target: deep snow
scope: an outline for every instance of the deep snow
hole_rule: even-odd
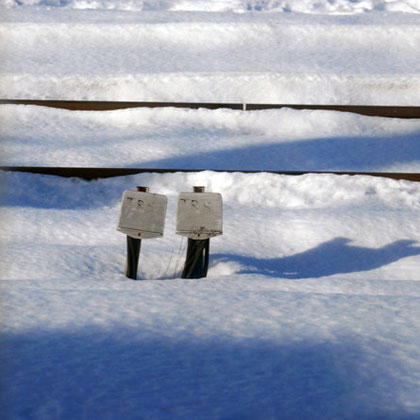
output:
[[[1,165],[88,166],[220,169],[193,173],[147,174],[93,181],[0,171],[0,241],[1,335],[1,416],[6,419],[417,419],[420,415],[420,222],[420,184],[367,176],[246,174],[222,172],[227,169],[304,170],[420,171],[419,121],[365,117],[337,112],[274,110],[251,112],[225,110],[137,109],[107,112],[75,112],[30,106],[1,105]],[[2,97],[144,100],[199,100],[405,104],[419,105],[419,3],[415,0],[311,1],[233,1],[2,0],[0,91]],[[191,190],[194,184],[224,195],[224,235],[211,240],[210,270],[206,280],[180,280],[187,241],[174,233],[177,193]],[[116,230],[122,191],[142,185],[169,197],[164,238],[142,241],[138,282],[124,278],[125,236]]]
[[[249,418],[416,418],[419,412],[418,395],[420,390],[419,337],[420,184],[363,176],[307,175],[295,177],[267,174],[235,174],[203,172],[184,174],[147,174],[90,182],[27,174],[2,174],[4,188],[1,218],[3,320],[4,410],[10,418],[157,418]],[[211,262],[208,278],[201,280],[178,279],[185,257],[185,240],[174,234],[176,196],[179,191],[190,191],[192,185],[205,185],[207,190],[224,194],[224,235],[211,240]],[[138,276],[145,281],[128,281],[124,276],[125,236],[115,230],[122,191],[138,184],[169,196],[165,237],[143,242]]]
[[[216,169],[221,170],[313,170],[415,172],[420,170],[420,121],[366,117],[350,113],[319,111],[298,111],[289,109],[254,111],[161,108],[153,109],[135,109],[101,112],[78,112],[33,106],[0,105],[3,129],[0,135],[2,151],[0,159],[0,165],[33,166],[116,167]]]
[[[258,11],[256,6],[246,13],[218,12],[188,11],[188,7],[172,10],[173,3],[186,4],[181,2],[155,2],[155,7],[141,12],[110,10],[105,6],[116,2],[76,2],[95,9],[74,10],[75,2],[60,2],[64,7],[56,7],[48,1],[49,7],[19,6],[3,9],[0,26],[2,59],[0,63],[0,95],[5,98],[64,99],[205,102],[346,104],[377,105],[420,105],[419,52],[420,46],[420,7],[416,1],[334,1],[287,2],[303,9],[297,13],[269,11],[276,4],[275,10],[283,10],[280,2],[254,2],[266,11]],[[406,5],[398,12],[387,12],[398,4]],[[410,6],[417,13],[399,13]],[[348,9],[346,14],[338,14],[344,4]],[[208,0],[206,4],[220,4]],[[361,13],[365,7],[370,13]],[[232,6],[234,2],[221,2]],[[188,2],[194,6],[202,3]]]
[[[266,12],[292,12],[326,14],[347,14],[364,13],[373,11],[419,13],[420,9],[418,2],[414,0],[365,0],[361,1],[343,0],[330,1],[325,0],[227,0],[1,0],[0,4],[5,7],[34,6],[60,7],[70,9],[110,10],[137,11],[193,11],[216,12],[231,12],[242,13],[251,11]]]

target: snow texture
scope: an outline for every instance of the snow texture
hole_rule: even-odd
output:
[[[3,129],[0,135],[2,149],[0,165],[31,166],[121,167],[141,168],[243,170],[312,170],[416,172],[420,170],[420,121],[416,119],[410,120],[375,118],[340,112],[316,111],[300,111],[289,109],[254,111],[162,108],[150,109],[132,109],[102,112],[71,111],[32,106],[2,105],[1,112]]]
[[[230,12],[243,13],[252,11],[265,12],[292,12],[326,14],[352,14],[369,12],[373,11],[390,12],[420,13],[420,6],[417,0],[340,0],[333,1],[327,0],[201,0],[1,0],[0,4],[6,7],[32,6],[59,7],[71,9],[110,10],[135,11],[189,11],[212,12]]]
[[[288,176],[265,172],[244,173],[227,170],[327,170],[420,172],[420,120],[385,119],[337,112],[280,110],[251,111],[160,108],[96,112],[67,111],[33,106],[1,105],[0,165],[168,168],[196,168],[202,172],[147,173],[92,181],[0,171],[1,414],[6,420],[143,419],[265,419],[418,419],[420,415],[420,183],[369,176],[314,174]],[[419,105],[419,2],[414,0],[222,1],[1,0],[0,96],[8,98],[175,100]],[[192,280],[179,278],[185,259],[186,239],[175,234],[177,193],[191,191],[194,184],[223,195],[223,235],[211,240],[208,278]],[[126,237],[116,230],[122,192],[139,185],[169,197],[164,237],[142,241],[137,282],[124,277]]]
[[[203,102],[341,104],[382,105],[420,105],[419,52],[420,47],[419,2],[362,1],[289,2],[299,13],[258,12],[259,9],[283,8],[281,2],[238,3],[234,2],[154,2],[150,10],[141,2],[149,10],[143,12],[111,10],[105,5],[118,7],[119,2],[60,2],[58,8],[44,2],[37,6],[16,6],[3,9],[0,27],[2,58],[0,65],[0,94],[3,98],[66,99]],[[244,3],[245,13],[189,11],[188,4],[200,8],[200,4],[235,7]],[[402,9],[412,8],[413,13],[387,12],[398,3],[406,5]],[[325,13],[329,7],[333,10],[325,14],[313,13],[319,6]],[[376,9],[370,13],[359,13],[361,8]],[[346,4],[349,14],[338,14]],[[96,10],[76,9],[82,5]]]
[[[270,174],[205,173],[146,174],[91,182],[28,174],[2,174],[3,204],[1,211],[4,388],[3,395],[7,418],[244,418],[342,418],[377,418],[415,418],[420,411],[417,398],[420,390],[419,338],[420,184],[365,176],[310,175],[293,177]],[[211,263],[208,278],[200,280],[179,279],[185,256],[185,239],[175,235],[175,210],[178,191],[189,191],[192,185],[205,185],[207,191],[221,192],[224,200],[224,235],[211,240]],[[122,190],[148,184],[153,192],[167,194],[169,202],[164,238],[142,242],[138,283],[124,278],[125,237],[115,230]]]

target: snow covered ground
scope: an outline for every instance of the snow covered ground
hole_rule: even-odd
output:
[[[361,176],[310,175],[295,177],[264,174],[235,174],[204,172],[185,174],[147,174],[90,182],[27,174],[2,174],[2,185],[6,185],[1,212],[3,323],[4,399],[9,418],[250,418],[416,418],[419,412],[420,373],[419,350],[420,184]],[[179,278],[185,257],[185,240],[173,233],[177,192],[191,190],[191,185],[206,185],[207,190],[224,194],[224,235],[211,240],[211,263],[207,280],[184,280]],[[147,281],[131,282],[124,277],[125,237],[115,230],[122,190],[138,185],[150,185],[151,191],[167,194],[169,204],[164,238],[142,242],[139,276]]]
[[[31,106],[1,105],[0,165],[138,167],[208,169],[204,172],[160,174],[152,173],[94,181],[0,171],[1,398],[2,419],[416,419],[420,418],[420,183],[365,176],[248,174],[222,172],[226,170],[343,170],[420,172],[420,121],[377,118],[336,112],[280,110],[257,111],[161,109],[134,109],[104,112],[76,112]],[[11,98],[158,100],[215,100],[258,102],[419,104],[419,4],[416,0],[386,1],[233,1],[2,0],[0,96]],[[209,277],[198,280],[180,280],[187,241],[174,233],[177,193],[191,190],[194,184],[223,195],[224,234],[211,240]],[[137,283],[124,277],[125,236],[116,230],[122,191],[141,185],[169,197],[164,238],[143,241]]]
[[[2,58],[0,65],[0,94],[3,98],[66,99],[209,102],[345,104],[386,105],[420,105],[419,51],[420,47],[420,6],[417,0],[393,1],[364,0],[316,1],[184,1],[128,2],[126,8],[145,11],[126,12],[124,2],[106,1],[30,1],[22,2],[44,6],[16,6],[3,9],[0,27]],[[202,11],[212,8],[223,10],[210,13]],[[111,5],[120,10],[108,9]]]
[[[363,171],[420,172],[420,119],[406,120],[367,117],[349,113],[320,111],[300,111],[289,109],[255,111],[160,108],[156,109],[132,109],[102,112],[70,111],[33,106],[1,105],[2,124],[0,165],[31,166],[115,167],[216,169],[221,170],[332,170]]]

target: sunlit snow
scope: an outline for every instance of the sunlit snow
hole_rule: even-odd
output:
[[[0,210],[1,364],[1,414],[6,420],[29,419],[414,419],[420,417],[420,183],[361,175],[310,174],[294,176],[264,172],[248,173],[227,171],[311,171],[420,172],[420,120],[389,119],[337,112],[283,109],[258,111],[158,108],[99,112],[71,111],[24,105],[0,105],[0,166],[36,166],[197,169],[202,172],[147,173],[92,181],[33,174],[0,171]],[[414,0],[315,1],[47,0],[1,0],[1,32],[0,93],[1,98],[143,100],[419,105],[419,3]],[[190,280],[179,278],[185,259],[186,239],[174,234],[178,192],[190,192],[195,184],[223,195],[223,235],[211,239],[209,272],[206,279]],[[124,277],[126,237],[116,230],[122,192],[140,185],[169,198],[163,238],[142,241],[137,282]]]

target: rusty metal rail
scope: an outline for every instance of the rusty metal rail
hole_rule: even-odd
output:
[[[374,116],[394,118],[420,118],[420,106],[377,106],[355,105],[327,105],[305,104],[255,104],[233,103],[206,103],[184,102],[141,102],[119,101],[86,101],[64,100],[39,100],[17,99],[0,99],[0,104],[31,105],[50,107],[71,110],[94,111],[105,111],[121,109],[146,107],[147,108],[169,107],[199,109],[199,108],[214,109],[220,109],[222,108],[244,110],[256,110],[285,108],[315,110],[325,110],[347,112],[355,113],[368,116]]]
[[[81,178],[87,180],[91,180],[144,173],[165,173],[188,172],[201,172],[205,170],[201,169],[173,169],[151,168],[102,168],[80,167],[38,167],[16,166],[1,166],[0,170],[5,171],[20,172],[37,174],[52,175],[63,177],[72,177]],[[383,172],[366,172],[344,171],[260,171],[238,170],[216,170],[208,169],[217,172],[227,172],[231,173],[235,172],[246,173],[270,173],[294,176],[309,174],[316,174],[355,175],[364,175],[389,178],[399,180],[407,180],[415,182],[420,182],[420,173],[405,173]]]

